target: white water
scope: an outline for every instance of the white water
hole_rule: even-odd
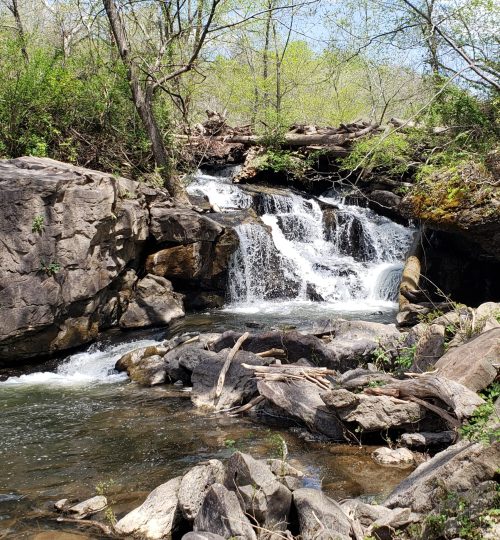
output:
[[[313,302],[316,307],[330,310],[362,311],[368,309],[385,309],[394,307],[404,259],[413,237],[414,231],[377,214],[369,209],[343,203],[339,198],[321,197],[322,202],[335,207],[335,224],[329,228],[325,222],[323,212],[317,200],[290,193],[290,195],[262,195],[259,208],[264,226],[254,223],[246,223],[236,227],[241,244],[232,259],[229,274],[229,305],[225,309],[244,313],[273,312],[308,306]],[[228,176],[220,177],[198,174],[190,187],[190,193],[203,194],[224,211],[251,207],[252,198],[231,182]]]
[[[55,372],[38,372],[9,378],[5,381],[0,383],[0,386],[19,385],[71,386],[85,386],[97,384],[108,384],[122,381],[127,379],[126,373],[119,373],[113,369],[117,360],[126,353],[137,348],[153,345],[159,343],[152,340],[140,340],[111,346],[104,346],[92,345],[84,352],[73,354],[68,359],[58,366]]]

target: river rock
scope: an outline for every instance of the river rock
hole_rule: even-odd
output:
[[[464,344],[447,352],[435,365],[438,370],[438,375],[460,383],[474,391],[478,391],[485,388],[494,381],[497,375],[500,358],[500,328],[496,328],[488,331],[478,336]]]
[[[431,324],[426,329],[422,336],[417,340],[413,363],[409,371],[421,373],[427,371],[432,368],[439,359],[445,352],[445,326],[438,324]]]
[[[384,502],[384,506],[391,508],[400,507],[410,507],[413,511],[423,513],[428,512],[440,502],[446,493],[461,493],[469,490],[484,481],[492,479],[495,475],[500,461],[500,443],[496,442],[490,445],[461,441],[436,454],[433,458],[417,467],[403,482],[399,484]]]
[[[372,452],[371,457],[377,463],[381,465],[387,466],[404,467],[402,468],[411,467],[414,463],[414,457],[412,452],[406,448],[401,448],[393,449],[386,447],[381,447]]]
[[[215,401],[214,396],[214,391],[222,368],[230,349],[224,349],[218,354],[205,354],[206,362],[199,363],[194,367],[191,377],[193,388],[191,399],[195,406],[210,409],[223,409],[245,403],[257,393],[257,385],[252,371],[242,367],[243,363],[255,365],[266,365],[272,360],[261,358],[249,352],[240,350],[235,355],[226,374],[221,396]]]
[[[386,324],[364,321],[354,321],[339,319],[331,324],[329,328],[330,333],[324,335],[327,349],[331,352],[331,357],[328,367],[339,370],[343,372],[356,367],[361,363],[371,359],[373,352],[379,347],[389,350],[394,348],[403,336],[394,324]]]
[[[328,410],[321,397],[321,390],[315,384],[305,380],[295,381],[293,385],[287,382],[259,380],[258,385],[259,393],[290,416],[303,422],[309,430],[320,433],[334,440],[344,440],[344,428],[336,414]]]
[[[184,316],[184,312],[182,300],[182,295],[174,292],[171,282],[164,278],[148,274],[138,282],[135,291],[129,304],[119,321],[121,327],[126,328],[133,328],[144,327],[154,325],[165,325],[169,323],[174,319]]]
[[[225,485],[229,490],[235,490],[247,515],[251,515],[258,522],[266,527],[274,530],[278,527],[281,531],[286,529],[292,498],[290,490],[277,480],[269,467],[261,461],[255,459],[249,455],[239,452],[235,452],[228,461],[226,469]]]
[[[210,460],[207,462],[193,467],[182,479],[178,494],[179,506],[184,518],[190,521],[194,520],[202,504],[206,494],[211,485],[215,483],[223,483],[225,473],[223,464],[217,460]]]
[[[250,351],[254,353],[263,352],[273,348],[282,349],[285,351],[287,361],[291,363],[303,358],[309,359],[314,358],[317,364],[323,366],[330,366],[333,356],[321,340],[314,336],[300,333],[296,331],[271,331],[250,334],[241,347],[243,350]],[[219,351],[228,347],[232,347],[244,332],[226,331],[221,336],[212,346],[213,351]]]
[[[426,412],[417,404],[412,402],[407,402],[388,396],[382,395],[376,396],[364,394],[353,394],[352,400],[352,404],[348,406],[343,405],[347,400],[343,398],[342,406],[337,409],[338,397],[337,390],[333,390],[322,394],[321,397],[324,403],[329,407],[333,408],[340,419],[346,422],[356,422],[364,431],[376,431],[415,423],[422,419]]]
[[[248,519],[242,511],[237,495],[232,491],[228,490],[224,485],[216,483],[210,486],[194,522],[194,532],[207,531],[221,536],[225,538],[238,538],[241,540],[256,540],[256,535]]]
[[[78,519],[82,519],[88,516],[99,512],[103,510],[107,507],[107,500],[105,496],[96,496],[89,499],[70,507],[68,512]]]
[[[178,502],[178,494],[181,483],[182,477],[177,477],[159,486],[150,493],[143,504],[126,515],[116,523],[115,529],[119,534],[139,536],[142,538],[153,540],[169,538],[173,529],[181,518],[181,514]]]
[[[293,492],[293,502],[296,509],[299,521],[301,539],[306,540],[330,540],[334,538],[338,540],[350,540],[351,523],[349,519],[343,511],[340,505],[328,497],[322,491],[307,488],[303,488]]]
[[[220,536],[220,535],[204,531],[198,531],[196,532],[192,531],[183,535],[182,540],[224,540],[224,537]]]
[[[430,432],[408,433],[403,433],[398,441],[403,445],[410,448],[422,448],[436,446],[446,446],[455,442],[457,438],[457,433],[454,431],[444,431],[440,432]]]
[[[148,236],[148,203],[153,200],[167,199],[160,190],[153,190],[127,179],[59,162],[47,158],[25,157],[0,161],[0,229],[4,246],[0,253],[0,282],[2,286],[2,299],[0,307],[0,360],[12,361],[77,346],[95,339],[97,329],[105,318],[103,311],[113,295],[117,295],[112,286],[129,264],[138,257]],[[77,321],[78,330],[71,331],[63,324],[68,318]]]

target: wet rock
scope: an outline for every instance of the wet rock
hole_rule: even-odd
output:
[[[303,380],[297,381],[292,385],[287,382],[259,380],[258,385],[259,393],[282,410],[288,415],[301,421],[313,432],[318,432],[334,440],[344,440],[344,429],[342,424],[335,413],[328,410],[321,398],[321,390],[313,383]]]
[[[166,325],[174,319],[185,316],[182,301],[182,296],[174,292],[171,283],[165,278],[149,274],[139,281],[129,304],[119,321],[121,327],[126,328],[136,328],[154,325]]]
[[[211,219],[188,208],[174,207],[171,204],[165,203],[152,204],[150,212],[151,216],[150,230],[155,239],[159,242],[190,243],[204,241],[213,242],[217,237],[223,231],[223,227]]]
[[[96,496],[75,505],[69,508],[69,513],[74,515],[78,519],[82,519],[88,516],[99,512],[106,508],[107,504],[107,499],[103,496]]]
[[[293,502],[297,511],[299,522],[301,538],[304,540],[329,540],[333,538],[340,540],[350,540],[351,523],[349,519],[343,511],[339,504],[334,501],[318,490],[304,488],[298,490],[293,493]]]
[[[198,513],[207,492],[211,485],[215,483],[223,483],[225,473],[223,464],[217,460],[210,460],[207,462],[193,467],[182,479],[178,494],[179,507],[185,519],[193,521]]]
[[[443,493],[463,493],[485,481],[494,478],[500,461],[500,442],[489,445],[462,441],[433,456],[433,458],[419,466],[400,484],[395,489],[384,502],[384,506],[391,508],[400,507],[410,507],[413,511],[424,513],[437,506],[442,499]]]
[[[402,198],[393,192],[385,190],[373,190],[369,195],[369,206],[377,212],[392,219],[400,219],[401,217],[399,208]]]
[[[70,503],[69,499],[65,498],[65,499],[58,500],[58,501],[54,503],[54,507],[57,511],[61,512],[65,510],[69,507]]]
[[[410,371],[420,373],[425,372],[432,368],[439,359],[445,353],[445,327],[438,324],[431,324],[417,341],[416,346],[413,364]]]
[[[401,448],[393,449],[386,447],[382,447],[375,450],[371,455],[373,460],[380,465],[389,466],[404,467],[402,468],[411,467],[414,463],[414,457],[412,452],[406,448]]]
[[[203,342],[193,344],[181,345],[170,351],[165,355],[164,359],[166,363],[166,368],[168,376],[171,380],[181,380],[186,384],[191,384],[191,379],[192,373],[198,365],[210,366],[214,361],[216,363],[220,361],[220,356],[213,352],[202,349]],[[196,392],[202,392],[201,386],[197,383],[196,388]]]
[[[293,330],[291,331],[274,331],[255,333],[251,334],[243,344],[241,349],[255,353],[267,351],[273,348],[277,348],[285,350],[286,356],[288,362],[294,362],[303,358],[309,359],[314,357],[319,366],[330,366],[334,358],[332,354],[319,338],[314,336],[302,334]],[[243,332],[228,331],[223,333],[219,339],[213,345],[213,350],[218,351],[234,345]]]
[[[235,492],[228,490],[223,484],[213,484],[209,489],[194,522],[194,532],[204,531],[219,535],[225,538],[237,538],[241,540],[256,540],[256,535],[248,519],[242,511],[238,498]]]
[[[256,460],[247,454],[237,452],[232,455],[227,464],[225,485],[228,489],[235,490],[247,515],[251,515],[257,522],[273,530],[277,528],[282,530],[286,529],[292,498],[290,490],[276,479],[270,468],[261,461]]]
[[[474,391],[478,391],[485,388],[494,381],[497,375],[500,356],[500,329],[492,329],[482,334],[461,346],[447,352],[435,365],[438,370],[438,375],[460,383]]]
[[[111,290],[129,264],[137,258],[148,235],[148,203],[153,200],[165,200],[166,196],[159,190],[152,190],[130,180],[44,158],[25,157],[0,161],[0,229],[4,245],[0,253],[0,282],[2,286],[2,300],[0,308],[0,361],[12,361],[77,346],[92,341],[99,326],[108,320],[107,307],[112,296],[119,293]],[[71,318],[75,324],[64,323]]]
[[[437,432],[403,433],[399,440],[402,445],[412,448],[421,448],[440,445],[446,446],[455,442],[457,435],[455,431],[445,431],[441,432]]]
[[[174,278],[181,279],[192,279],[196,278],[200,275],[207,253],[210,250],[211,242],[196,242],[167,248],[157,252],[149,256],[146,261],[146,270],[150,273],[170,279]]]
[[[404,425],[416,423],[424,416],[425,412],[418,404],[411,402],[404,402],[401,400],[384,395],[376,396],[364,394],[353,394],[353,405],[336,408],[337,399],[335,390],[330,392],[324,393],[321,396],[325,404],[334,409],[340,419],[346,422],[355,422],[366,431],[376,431]]]
[[[139,536],[147,539],[154,540],[168,538],[181,517],[178,501],[178,493],[181,483],[182,477],[177,477],[159,486],[149,494],[143,504],[126,515],[116,523],[115,529],[119,534]]]
[[[217,354],[211,353],[205,354],[206,361],[195,366],[191,376],[193,390],[191,399],[195,406],[210,409],[223,409],[245,403],[257,393],[257,385],[252,371],[242,367],[243,363],[255,365],[266,365],[272,360],[261,358],[247,351],[238,351],[234,357],[227,372],[221,396],[216,400],[213,394],[222,368],[230,349],[226,349]]]

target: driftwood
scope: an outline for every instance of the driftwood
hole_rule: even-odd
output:
[[[264,358],[270,357],[277,358],[286,358],[286,353],[283,349],[277,348],[272,348],[268,350],[256,353],[256,357],[257,356]]]
[[[330,383],[326,378],[327,375],[336,375],[336,372],[327,368],[296,365],[282,365],[258,366],[247,364],[242,364],[242,367],[253,370],[255,375],[258,379],[262,379],[266,381],[283,382],[297,380],[306,380],[314,384],[323,390],[330,390]]]
[[[459,383],[438,376],[424,374],[410,379],[395,381],[383,387],[367,388],[363,392],[373,395],[389,395],[405,399],[412,400],[432,410],[437,413],[437,408],[440,415],[447,418],[454,427],[457,425],[457,421],[461,422],[466,418],[470,417],[476,408],[484,402],[477,394]],[[457,420],[453,418],[443,409],[427,402],[422,403],[422,401],[427,399],[435,399],[439,400],[445,404],[452,410]]]
[[[249,336],[249,332],[246,332],[239,338],[233,347],[229,352],[220,373],[215,390],[214,396],[215,400],[219,398],[222,392],[224,384],[226,374],[230,366],[232,360],[244,342]]]

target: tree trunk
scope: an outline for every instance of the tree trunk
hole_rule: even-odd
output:
[[[127,69],[127,77],[132,94],[134,104],[150,141],[154,158],[164,182],[166,188],[171,196],[183,202],[188,201],[185,191],[179,180],[170,174],[170,166],[169,157],[153,111],[153,89],[147,81],[144,88],[140,80],[139,71],[133,59],[130,58],[130,46],[126,33],[125,26],[116,8],[114,0],[103,0],[105,9],[120,56]]]
[[[27,64],[29,61],[29,57],[27,52],[26,41],[26,36],[20,15],[17,0],[12,0],[12,4],[7,6],[10,11],[14,17],[16,24],[20,42],[22,54]]]

